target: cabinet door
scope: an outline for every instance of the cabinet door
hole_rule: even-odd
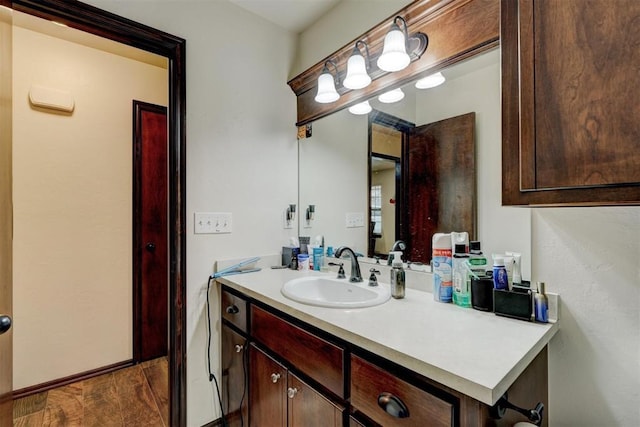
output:
[[[335,404],[326,398],[296,376],[289,372],[287,393],[288,399],[288,423],[289,427],[338,427],[343,425],[343,418],[344,408]]]
[[[640,2],[636,0],[592,0],[587,4],[582,0],[501,0],[503,158],[503,205],[553,205],[640,204],[640,120],[640,103],[636,94],[640,92],[640,75],[638,71],[640,36]]]
[[[246,425],[248,418],[248,380],[247,375],[248,371],[247,366],[248,360],[246,356],[246,339],[226,325],[222,325],[222,346],[221,350],[222,366],[222,401],[224,412],[230,427]]]
[[[249,416],[250,426],[261,427],[267,426],[274,427],[285,427],[287,420],[287,412],[286,408],[287,402],[286,394],[287,382],[287,372],[284,367],[251,344],[249,349],[250,369],[250,375],[249,404],[250,412]]]

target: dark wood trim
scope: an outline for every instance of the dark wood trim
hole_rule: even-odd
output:
[[[224,424],[221,418],[216,419],[202,426],[203,427],[223,427],[224,425]]]
[[[85,380],[112,372],[134,365],[133,359],[124,361],[98,368],[50,381],[13,391],[13,400],[15,400],[32,395],[77,382]]]
[[[297,126],[304,125],[391,89],[399,87],[419,77],[425,76],[453,64],[497,46],[499,42],[499,0],[439,0],[437,1],[416,1],[391,16],[308,69],[288,82],[297,97]],[[358,90],[347,90],[343,87],[337,88],[341,96],[338,101],[328,104],[321,104],[314,101],[318,76],[327,60],[332,59],[337,63],[341,81],[346,71],[346,64],[356,41],[361,39],[367,42],[373,59],[370,74],[373,80],[368,87]],[[376,68],[375,59],[382,50],[384,38],[390,26],[392,19],[397,15],[403,16],[407,22],[409,34],[421,32],[429,37],[429,47],[419,60],[414,60],[406,69],[393,73],[385,73]]]
[[[83,31],[164,56],[168,58],[169,90],[168,116],[169,124],[168,140],[169,160],[169,277],[170,284],[169,355],[170,422],[173,427],[186,426],[186,219],[186,62],[185,54],[186,40],[144,25],[77,1],[57,0],[13,0],[12,5],[15,10],[50,20],[54,20]]]
[[[402,133],[401,146],[401,157],[399,158],[377,154],[374,156],[396,160],[396,204],[395,213],[396,217],[395,240],[403,240],[407,245],[410,243],[408,225],[408,221],[405,198],[408,191],[405,189],[408,177],[407,173],[408,157],[409,132],[415,127],[415,123],[410,122],[379,110],[374,110],[369,116],[368,141],[369,140],[368,152],[369,156],[368,175],[369,190],[371,187],[371,158],[374,154],[372,150],[372,123],[395,129]],[[369,196],[368,205],[368,212],[370,213],[371,208]]]

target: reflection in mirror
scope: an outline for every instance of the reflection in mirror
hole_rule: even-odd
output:
[[[371,187],[369,180],[369,123],[376,110],[419,126],[475,112],[476,172],[477,179],[473,220],[477,223],[475,235],[481,241],[484,253],[501,252],[511,250],[523,253],[523,277],[528,277],[530,269],[530,215],[527,209],[502,208],[500,198],[501,167],[500,158],[500,84],[499,49],[494,49],[439,71],[446,79],[445,84],[426,90],[416,90],[412,84],[402,88],[406,95],[400,103],[384,104],[375,98],[369,100],[373,112],[365,115],[350,114],[346,109],[314,122],[312,137],[300,141],[299,178],[299,201],[301,206],[316,204],[316,219],[310,227],[300,223],[300,236],[324,236],[326,244],[331,246],[346,245],[363,254],[383,254],[394,241],[402,238],[398,230],[404,209],[399,207],[400,194],[396,191],[396,227],[391,226],[388,239],[382,205],[392,199],[381,194],[382,232],[376,243],[384,241],[384,247],[377,248],[372,241],[376,233],[370,233]],[[345,220],[350,212],[362,215],[363,221],[356,224]],[[414,188],[409,182],[406,186],[408,199],[412,197]],[[452,196],[473,197],[469,194],[453,191]],[[409,254],[404,260],[417,261],[414,255]]]

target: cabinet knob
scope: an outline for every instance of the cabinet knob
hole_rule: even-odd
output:
[[[235,305],[231,305],[226,308],[226,312],[229,314],[235,314],[239,312],[239,308]]]
[[[277,383],[280,378],[281,378],[281,374],[277,373],[272,373],[271,376],[271,380],[273,383]]]
[[[236,353],[240,353],[243,349],[243,346],[239,344],[237,344],[236,343],[235,348]]]
[[[287,393],[288,397],[292,399],[297,394],[298,390],[299,389],[295,388],[289,387],[287,391]]]
[[[397,418],[409,418],[409,411],[407,407],[400,398],[390,393],[386,392],[382,392],[378,397],[378,405],[386,412],[390,415]]]

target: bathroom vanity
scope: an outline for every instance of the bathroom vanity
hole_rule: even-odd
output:
[[[286,281],[307,275],[335,275],[328,273],[270,270],[220,278],[222,355],[222,389],[224,410],[230,425],[243,425],[366,426],[470,426],[507,425],[526,420],[521,414],[509,409],[501,419],[493,419],[491,409],[506,392],[510,403],[529,409],[541,402],[547,405],[547,344],[558,329],[558,323],[539,324],[498,317],[493,314],[435,302],[431,293],[408,289],[405,299],[394,300],[372,307],[347,310],[306,305],[287,299],[280,291]]]

